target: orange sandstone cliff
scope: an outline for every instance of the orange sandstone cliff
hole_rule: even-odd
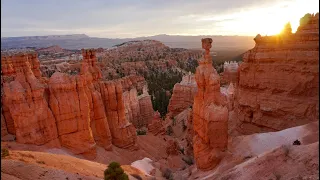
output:
[[[319,112],[319,40],[319,13],[315,15],[311,15],[305,24],[300,25],[296,33],[292,34],[291,31],[285,31],[281,35],[262,37],[259,35],[254,39],[256,43],[255,47],[244,54],[243,58],[243,62],[239,67],[239,82],[236,90],[235,109],[237,113],[237,131],[241,134],[250,134],[259,132],[276,131],[284,129],[309,123],[309,122],[318,120]]]
[[[1,113],[2,129],[7,129],[7,132],[16,136],[17,142],[22,143],[41,145],[48,144],[57,147],[63,146],[69,149],[76,154],[84,154],[95,155],[95,146],[97,144],[110,151],[112,144],[122,148],[127,148],[134,147],[136,143],[136,133],[135,128],[128,120],[125,115],[125,107],[123,97],[123,87],[120,81],[101,81],[101,72],[96,63],[95,51],[91,50],[83,50],[82,53],[84,59],[81,64],[81,70],[79,75],[72,75],[56,72],[48,79],[42,77],[39,68],[39,61],[34,54],[21,54],[2,57],[2,78],[1,78],[3,89],[2,94],[2,102],[3,108]]]
[[[216,71],[212,65],[212,57],[209,53],[211,46],[212,40],[211,38],[202,39],[202,48],[206,50],[204,58],[200,60],[199,65],[196,70],[195,77],[198,88],[197,94],[195,95],[193,107],[193,131],[194,135],[193,140],[193,144],[194,158],[198,169],[207,170],[214,168],[221,161],[221,152],[227,149],[228,135],[228,111],[226,99],[220,91],[220,78]]]

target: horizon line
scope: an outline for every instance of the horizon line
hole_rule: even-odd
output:
[[[42,35],[24,36],[1,36],[1,40],[3,38],[11,38],[28,37],[37,37],[54,36],[67,36],[82,35],[86,36],[90,38],[98,38],[115,39],[127,39],[144,38],[158,36],[189,36],[193,37],[202,36],[232,36],[249,37],[254,37],[257,35],[216,35],[202,35],[204,34],[197,35],[179,34],[160,34],[144,36],[130,37],[116,37],[112,38],[108,37],[102,37],[90,36],[86,34],[82,33],[83,34],[56,34]],[[258,32],[257,34],[259,34]]]

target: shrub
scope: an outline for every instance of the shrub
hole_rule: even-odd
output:
[[[301,142],[299,140],[295,140],[293,143],[293,145],[301,145]]]
[[[111,162],[108,166],[108,167],[104,172],[104,180],[129,180],[129,177],[128,176],[120,166],[120,164],[116,162]]]
[[[173,175],[171,170],[167,168],[166,168],[164,172],[163,171],[162,176],[166,178],[166,179],[173,180]]]
[[[185,157],[183,157],[182,160],[188,164],[189,165],[190,165],[194,164],[193,159],[189,156]]]
[[[43,161],[35,161],[40,164],[45,164],[45,162]]]
[[[170,125],[167,127],[166,134],[170,136],[171,136],[171,135],[173,132],[173,130],[171,126]]]
[[[172,120],[172,125],[175,126],[176,124],[176,119],[174,117]]]
[[[183,155],[184,153],[184,148],[179,148],[179,150]]]
[[[182,126],[184,132],[187,128],[187,127],[184,120],[182,122]]]
[[[300,19],[300,26],[302,26],[306,25],[309,21],[311,17],[311,15],[312,14],[308,13],[306,14],[301,18]]]
[[[9,153],[8,149],[3,148],[2,150],[1,148],[1,156],[2,158],[8,156],[9,156]]]
[[[144,130],[142,130],[138,129],[137,131],[136,129],[137,135],[146,135],[146,131]]]
[[[141,91],[139,91],[137,92],[138,96],[142,95],[144,93]]]

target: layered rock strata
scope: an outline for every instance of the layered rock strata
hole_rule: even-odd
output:
[[[319,103],[319,30],[319,16],[317,12],[316,16],[312,14],[306,24],[300,26],[295,34],[290,33],[283,33],[279,35],[262,37],[259,35],[254,39],[256,43],[255,47],[244,54],[242,63],[239,68],[239,85],[236,89],[236,98],[235,107],[237,114],[237,130],[242,134],[250,134],[271,131],[276,131],[305,124],[318,119]]]
[[[211,38],[202,39],[202,48],[206,50],[204,58],[200,60],[199,65],[196,70],[195,77],[198,88],[197,94],[195,95],[193,107],[193,131],[194,135],[193,140],[193,144],[194,158],[198,169],[207,170],[211,169],[218,165],[221,159],[221,152],[227,150],[228,134],[228,110],[226,102],[226,98],[220,91],[220,78],[216,71],[212,65],[212,57],[209,53],[211,46],[212,40]]]
[[[232,61],[230,62],[226,62],[224,63],[224,67],[223,76],[224,80],[230,83],[237,83],[238,81],[239,76],[238,78],[239,73],[238,70],[239,66],[237,62]]]
[[[42,145],[56,139],[58,136],[54,117],[49,107],[46,99],[44,95],[45,87],[36,77],[33,72],[39,72],[32,69],[30,64],[35,62],[29,58],[33,56],[22,54],[10,57],[3,57],[2,61],[5,65],[2,72],[2,76],[10,76],[15,80],[3,83],[3,94],[2,98],[4,118],[5,118],[9,134],[15,134],[18,142],[31,144]],[[11,67],[15,71],[6,71]]]
[[[120,81],[123,87],[123,96],[125,107],[125,111],[127,119],[137,128],[146,127],[153,118],[154,111],[152,106],[151,97],[148,93],[148,90],[147,85],[145,79],[141,76],[135,76],[131,75],[124,78],[120,79]]]
[[[165,133],[165,128],[164,128],[160,114],[157,110],[154,114],[153,120],[150,123],[149,121],[148,127],[148,131],[154,135],[155,135],[155,136],[159,134],[164,135]]]
[[[123,90],[121,81],[101,81],[101,72],[96,62],[95,50],[82,50],[83,59],[79,75],[72,75],[56,72],[47,80],[41,76],[38,64],[39,62],[35,55],[22,54],[2,57],[2,77],[7,77],[1,79],[3,88],[2,95],[3,110],[2,129],[7,129],[8,133],[16,134],[17,142],[40,145],[51,143],[58,147],[61,145],[69,149],[76,154],[87,154],[94,155],[96,143],[108,150],[111,149],[112,144],[122,148],[130,148],[135,146],[136,142],[136,132],[135,128],[128,120],[125,115],[125,107],[123,97]]]
[[[170,101],[168,107],[168,112],[171,112],[173,116],[177,115],[178,114],[187,108],[188,108],[193,105],[194,97],[197,91],[197,86],[194,75],[190,74],[183,76],[182,80],[181,82],[174,85],[172,97],[171,96]]]

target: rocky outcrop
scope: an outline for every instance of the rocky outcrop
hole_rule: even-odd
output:
[[[123,99],[123,92],[121,82],[115,82],[109,81],[111,82],[104,82],[100,84],[102,91],[102,97],[105,107],[107,117],[112,137],[112,144],[122,148],[129,148],[135,145],[136,141],[136,131],[134,126],[126,119],[124,102]]]
[[[138,97],[140,109],[140,124],[144,125],[142,126],[147,126],[152,120],[154,116],[154,112],[151,100],[151,96],[149,95],[146,87],[145,87],[142,94]]]
[[[121,83],[123,87],[123,102],[124,100],[126,118],[137,128],[146,127],[151,120],[153,119],[153,115],[154,111],[152,106],[151,97],[148,93],[147,86],[145,79],[141,76],[135,76],[131,75],[133,76],[128,76],[123,78],[119,80]]]
[[[224,63],[224,67],[223,76],[224,80],[230,83],[236,83],[238,82],[238,78],[239,72],[238,70],[239,66],[237,62],[232,61],[230,62],[226,62]]]
[[[197,86],[194,75],[189,74],[185,76],[184,75],[181,82],[174,85],[172,97],[171,96],[170,101],[168,107],[168,111],[172,113],[173,117],[174,116],[178,114],[187,108],[188,108],[193,105],[193,103],[194,97],[197,91]]]
[[[196,70],[195,77],[198,87],[198,91],[194,98],[193,111],[193,133],[194,131],[193,144],[194,158],[198,169],[207,170],[211,169],[218,165],[222,157],[220,156],[221,152],[227,149],[228,135],[228,110],[226,104],[226,99],[220,91],[220,78],[216,71],[212,65],[212,58],[209,52],[211,47],[212,39],[208,38],[202,40],[202,48],[206,50],[204,58],[200,60],[199,65]]]
[[[34,60],[30,59],[30,55],[18,54],[20,55],[9,57],[3,57],[1,61],[9,66],[4,66],[4,70],[8,67],[13,67],[14,71],[9,72],[7,71],[2,71],[4,76],[13,76],[14,81],[3,83],[3,89],[4,93],[2,99],[4,115],[7,122],[8,132],[16,135],[17,142],[31,144],[42,145],[54,140],[58,137],[54,116],[48,106],[47,100],[44,95],[45,87],[36,77],[34,74],[37,70],[32,71],[30,63],[34,63]]]
[[[319,30],[318,14],[309,17],[306,24],[300,26],[295,34],[285,33],[275,36],[262,37],[258,35],[255,39],[256,44],[254,48],[245,53],[243,57],[243,62],[239,68],[239,84],[236,90],[235,108],[237,113],[237,130],[242,134],[251,134],[261,132],[276,131],[308,123],[312,121],[318,120],[319,102],[319,41]]]
[[[154,114],[152,121],[149,122],[148,127],[148,131],[152,133],[152,134],[156,136],[157,135],[159,134],[164,135],[165,133],[165,129],[162,123],[162,120],[159,112],[157,110]]]
[[[3,115],[2,114],[1,112],[1,138],[7,135],[8,135],[8,133],[6,123]]]
[[[37,57],[36,53],[23,53],[19,52],[16,54],[14,54],[7,56],[2,57],[1,64],[2,75],[5,76],[16,76],[16,75],[18,72],[23,73],[30,70],[33,72],[34,76],[38,78],[41,77],[40,64],[40,63]],[[27,66],[26,63],[26,62],[28,62]]]
[[[86,82],[78,76],[71,76],[71,77],[66,74],[56,72],[52,75],[49,81],[50,99],[49,101],[50,107],[55,117],[58,131],[62,146],[66,147],[71,150],[76,154],[83,153],[93,148],[95,144],[90,127],[90,114],[89,99],[85,91]]]
[[[171,139],[167,141],[166,151],[167,155],[178,155],[179,153],[179,146],[177,142],[175,140]]]
[[[83,50],[82,53],[84,59],[81,63],[80,75],[70,75],[58,72],[55,73],[48,79],[38,77],[39,73],[38,59],[33,55],[24,54],[13,56],[6,56],[2,57],[2,77],[7,77],[1,79],[3,88],[2,95],[3,110],[2,129],[6,127],[9,133],[16,135],[17,142],[22,143],[41,145],[49,143],[54,144],[57,148],[61,145],[71,150],[74,154],[95,155],[95,146],[97,144],[110,151],[112,144],[122,148],[128,148],[135,147],[136,139],[136,132],[134,127],[128,120],[125,115],[125,108],[123,98],[123,90],[121,81],[111,81],[107,82],[101,81],[101,72],[96,62],[95,50]],[[29,62],[33,63],[32,67]],[[3,123],[4,118],[6,122]]]

